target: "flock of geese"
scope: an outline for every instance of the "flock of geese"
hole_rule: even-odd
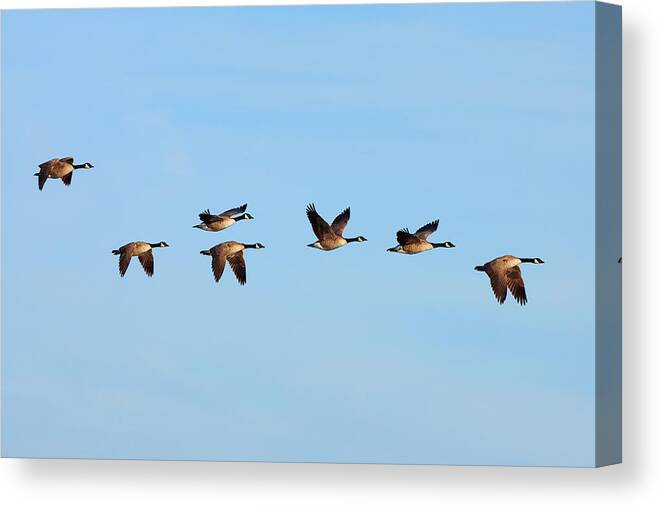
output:
[[[543,260],[537,257],[531,258],[504,255],[482,265],[476,266],[474,270],[486,273],[497,301],[502,304],[506,301],[508,290],[520,305],[525,305],[527,301],[525,286],[519,265],[523,263],[544,264]],[[306,246],[325,251],[332,251],[350,244],[368,241],[364,236],[344,237],[344,231],[350,219],[350,207],[345,208],[330,224],[319,215],[314,204],[309,204],[306,209],[306,214],[317,240]],[[240,285],[244,285],[246,281],[246,267],[244,250],[266,248],[260,243],[247,244],[235,241],[225,241],[206,250],[202,250],[200,254],[211,257],[211,267],[215,281],[219,283],[227,262]],[[428,239],[438,228],[439,220],[434,220],[422,226],[413,233],[406,228],[400,229],[396,234],[397,245],[386,250],[389,252],[412,255],[439,248],[455,248],[454,244],[449,241],[438,243],[433,242]],[[133,241],[111,251],[119,257],[119,275],[124,277],[132,258],[136,256],[149,278],[154,274],[154,249],[168,247],[166,242],[151,243],[142,241]],[[39,165],[40,171],[34,175],[38,177],[38,186],[41,191],[48,179],[61,179],[66,186],[71,184],[73,173],[76,169],[90,169],[94,167],[91,163],[75,164],[73,157],[52,159]],[[253,216],[246,212],[247,204],[242,205],[213,215],[208,209],[198,215],[201,223],[192,227],[209,232],[219,232],[229,228],[242,220],[253,220]]]

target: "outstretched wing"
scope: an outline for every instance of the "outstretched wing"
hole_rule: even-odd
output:
[[[515,266],[508,270],[506,274],[507,278],[507,285],[512,295],[520,305],[524,305],[527,303],[527,299],[524,282],[522,276],[519,266]]]
[[[40,165],[39,176],[39,190],[43,190],[45,183],[46,185],[46,180],[47,180],[50,173],[50,164],[46,163]]]
[[[148,251],[138,256],[140,262],[146,274],[150,277],[153,275],[154,271],[153,255],[152,250],[148,250]]]
[[[329,236],[335,236],[330,226],[317,212],[315,208],[314,204],[309,204],[306,209],[306,213],[308,218],[310,222],[314,233],[320,241]]]
[[[73,172],[72,170],[71,172],[61,178],[65,186],[69,186],[71,184]]]
[[[52,159],[38,165],[39,168],[42,169],[46,167],[48,167],[48,169],[51,165],[52,164],[58,160],[56,159]]]
[[[246,282],[246,268],[244,256],[242,251],[239,252],[227,258],[227,259],[240,285],[244,285]]]
[[[347,225],[350,218],[350,208],[348,207],[342,211],[333,221],[331,225],[331,228],[334,233],[341,236],[343,232]]]
[[[207,224],[220,220],[220,216],[211,214],[210,210],[208,209],[198,214],[199,219],[204,223]]]
[[[496,298],[499,303],[502,304],[506,301],[507,293],[508,278],[505,272],[501,270],[496,270],[490,266],[486,266],[485,271],[490,279],[491,287]]]
[[[50,170],[53,163],[56,159],[52,159],[39,165],[40,170],[38,174],[38,184],[39,190],[42,190],[50,174]]]
[[[415,235],[422,240],[426,240],[430,235],[436,231],[438,227],[439,220],[437,219],[421,227],[416,231]]]
[[[119,273],[122,278],[125,274],[130,263],[131,259],[131,255],[129,254],[124,250],[122,250],[121,252],[120,250],[119,265]]]
[[[415,235],[411,234],[407,228],[399,229],[396,234],[397,242],[402,246],[413,243],[414,243],[420,240]]]
[[[215,281],[219,282],[224,270],[226,258],[226,254],[217,254],[212,251],[212,258],[211,265],[214,276]]]
[[[60,158],[59,161],[66,164],[72,164],[73,166],[74,158],[75,157],[62,157],[64,158]]]
[[[231,217],[240,213],[244,213],[247,208],[247,203],[246,203],[242,205],[225,211],[219,214],[219,216],[224,217]]]

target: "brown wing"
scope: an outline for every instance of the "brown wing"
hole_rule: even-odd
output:
[[[227,258],[228,261],[240,285],[245,285],[246,281],[246,268],[244,256],[242,251]]]
[[[488,275],[490,279],[491,286],[494,294],[499,303],[502,304],[505,302],[507,295],[507,276],[505,272],[501,270],[495,270],[490,266],[485,266],[485,271]]]
[[[350,218],[350,208],[348,207],[342,211],[333,221],[331,225],[331,228],[334,233],[340,236],[344,233],[343,232],[347,225]]]
[[[244,213],[247,208],[247,203],[246,203],[242,205],[225,211],[219,214],[219,216],[224,217],[231,217],[240,213]]]
[[[42,190],[50,174],[50,170],[52,166],[53,161],[49,161],[43,163],[39,165],[40,171],[38,174],[38,184],[39,190]]]
[[[39,172],[39,190],[43,190],[47,180],[50,173],[50,166],[44,166],[46,167],[41,167],[41,169]]]
[[[309,204],[306,209],[306,213],[308,218],[310,222],[314,233],[321,242],[326,238],[335,236],[330,226],[317,212],[315,208],[314,204]]]
[[[122,278],[125,274],[130,263],[131,259],[131,255],[125,250],[120,250],[119,265],[119,269],[120,275]]]
[[[207,224],[220,220],[220,216],[211,214],[209,208],[198,215],[200,220],[204,223]]]
[[[138,258],[144,270],[148,277],[153,276],[154,270],[154,266],[152,249],[140,255],[139,254]]]
[[[212,258],[211,265],[214,276],[215,281],[218,283],[224,271],[226,259],[226,254],[218,254],[212,251]]]
[[[507,277],[507,285],[512,295],[520,305],[524,306],[527,302],[527,298],[524,283],[521,272],[519,266],[515,266],[506,272]]]
[[[438,227],[439,220],[437,219],[421,227],[416,231],[415,236],[425,241],[430,235],[436,231]]]
[[[51,165],[52,164],[58,160],[56,159],[52,159],[38,165],[39,168],[42,169],[46,167],[47,168],[49,168]]]
[[[65,158],[60,158],[59,161],[65,164],[69,164],[73,165],[74,161],[74,157],[63,157]]]
[[[71,184],[73,172],[72,170],[71,172],[61,178],[65,186],[69,186]]]
[[[396,235],[398,243],[403,246],[405,245],[419,242],[419,238],[409,232],[408,228],[404,228],[397,231]]]

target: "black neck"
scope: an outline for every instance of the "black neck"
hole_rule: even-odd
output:
[[[254,244],[244,244],[244,248],[253,248],[253,249],[257,248],[257,244],[256,243]]]
[[[153,248],[161,247],[160,243],[149,243],[149,245]]]
[[[446,247],[445,243],[436,243],[430,242],[433,248],[446,248]]]
[[[246,215],[244,214],[241,215],[233,219],[236,221],[238,221],[246,219]]]
[[[355,242],[359,241],[359,238],[357,237],[353,237],[355,238],[345,238],[347,242],[348,243]]]
[[[86,166],[85,162],[84,164],[74,164],[73,167],[74,169],[78,169],[85,168]]]
[[[532,263],[534,262],[534,258],[520,258],[520,261],[523,263]]]

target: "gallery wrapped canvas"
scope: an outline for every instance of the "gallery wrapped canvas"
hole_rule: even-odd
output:
[[[621,9],[613,4],[560,2],[124,9],[18,10],[2,12],[2,455],[6,457],[545,466],[595,467],[621,462],[621,277],[621,78]]]

